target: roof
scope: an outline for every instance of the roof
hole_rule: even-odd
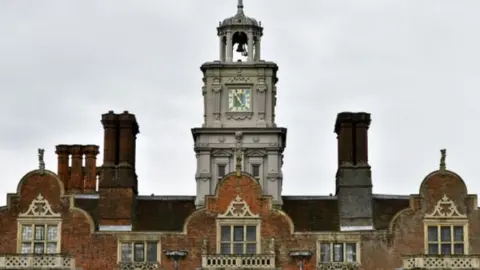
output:
[[[237,12],[234,16],[224,19],[220,24],[219,28],[229,27],[234,26],[251,26],[259,28],[261,28],[260,24],[256,19],[249,17],[248,17],[244,14],[243,7],[243,3],[240,1],[237,6]]]
[[[133,226],[133,231],[182,231],[185,222],[189,215],[193,213],[196,209],[194,202],[196,196],[137,196]],[[291,217],[295,227],[295,231],[302,232],[333,231],[339,231],[338,205],[336,196],[283,196],[283,211]],[[374,195],[373,201],[374,219],[374,225],[377,230],[381,230],[388,229],[390,222],[397,212],[409,206],[408,196],[380,195]],[[95,222],[96,228],[98,228],[98,196],[92,195],[76,195],[75,202],[76,206],[85,210],[91,215]]]

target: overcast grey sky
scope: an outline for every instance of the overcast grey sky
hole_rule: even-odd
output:
[[[262,57],[279,65],[277,124],[289,128],[284,163],[284,194],[334,194],[336,163],[336,137],[333,130],[336,114],[341,111],[366,111],[372,113],[369,143],[375,193],[402,194],[418,193],[419,184],[429,172],[438,168],[441,148],[447,148],[447,167],[459,173],[467,183],[470,193],[478,193],[480,189],[477,173],[480,148],[479,106],[480,70],[480,1],[408,0],[301,0],[244,0],[246,14],[263,22]],[[113,109],[118,112],[125,110],[135,113],[140,125],[137,158],[140,192],[146,194],[195,194],[195,159],[190,128],[200,126],[203,119],[200,64],[218,57],[217,22],[236,13],[236,0],[141,0],[24,1],[4,0],[0,2],[0,81],[1,99],[0,164],[3,169],[0,190],[0,205],[5,204],[6,192],[15,192],[18,181],[27,172],[37,167],[37,148],[44,148],[47,168],[56,172],[55,144],[103,144],[103,131],[100,122],[101,114]]]

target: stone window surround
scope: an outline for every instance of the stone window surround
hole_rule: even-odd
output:
[[[469,254],[469,243],[468,239],[469,231],[468,220],[437,220],[428,219],[424,220],[424,254],[428,255],[428,227],[431,226],[439,227],[440,226],[446,226],[450,227],[455,226],[462,226],[463,228],[463,236],[464,254],[467,255]],[[453,253],[453,248],[452,251]]]
[[[148,242],[157,242],[157,263],[161,263],[162,252],[161,249],[161,235],[153,235],[149,233],[143,233],[141,234],[126,234],[120,235],[118,236],[117,245],[117,263],[122,263],[121,259],[122,255],[121,244],[123,243],[127,243],[142,242],[146,244]]]
[[[227,219],[221,218],[223,219],[217,219],[217,224],[216,229],[217,233],[216,240],[216,252],[217,254],[221,254],[221,226],[255,226],[256,228],[256,248],[257,254],[262,254],[261,251],[261,241],[260,237],[261,223],[259,219],[257,218],[250,219],[242,218],[237,218]]]
[[[354,233],[352,234],[332,233],[330,234],[326,234],[318,236],[317,240],[316,249],[317,263],[321,263],[321,243],[327,243],[331,244],[336,243],[356,243],[356,263],[361,264],[361,234],[356,234]],[[344,263],[350,263],[346,262],[344,259]],[[331,262],[325,262],[328,263],[333,263]],[[344,256],[345,259],[345,253]]]
[[[57,226],[57,238],[56,242],[57,244],[56,249],[56,253],[60,253],[61,251],[61,241],[62,223],[62,219],[60,218],[47,218],[44,217],[40,218],[18,218],[17,221],[17,253],[21,254],[22,238],[22,227],[27,225],[48,225]],[[34,242],[34,240],[31,241]]]
[[[249,171],[253,176],[253,166],[255,165],[259,165],[259,177],[255,177],[258,179],[256,180],[262,180],[264,176],[264,165],[264,158],[260,157],[249,157],[248,160],[249,167]]]
[[[218,175],[218,166],[221,165],[225,165],[225,173],[228,174],[231,172],[230,167],[230,159],[227,157],[218,157],[214,158],[214,172],[215,178],[217,181],[223,178]]]

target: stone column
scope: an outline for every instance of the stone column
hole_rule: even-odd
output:
[[[223,62],[225,61],[225,49],[224,36],[219,36],[219,60]]]
[[[211,187],[210,189],[212,179],[212,175],[210,171],[210,150],[199,150],[196,155],[197,161],[197,168],[195,178],[196,178],[197,188],[195,205],[199,208],[205,206],[205,195],[209,195],[212,194]]]
[[[248,50],[247,48],[248,56],[247,61],[250,62],[252,62],[254,59],[254,55],[253,36],[253,32],[251,31],[249,31],[247,35],[248,39]]]
[[[231,32],[227,32],[226,41],[227,45],[226,43],[226,62],[232,62],[233,60],[233,45],[232,34]]]
[[[258,36],[255,44],[255,59],[256,61],[260,61],[261,59],[261,38],[262,37]]]

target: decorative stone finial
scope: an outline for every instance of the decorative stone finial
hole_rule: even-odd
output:
[[[239,12],[243,10],[243,0],[238,0],[238,2],[237,7]]]
[[[39,148],[38,151],[39,168],[40,173],[43,174],[45,169],[44,154],[44,149]]]
[[[440,165],[440,170],[442,171],[446,170],[446,165],[445,161],[446,157],[446,149],[442,149],[440,150],[441,154]]]

